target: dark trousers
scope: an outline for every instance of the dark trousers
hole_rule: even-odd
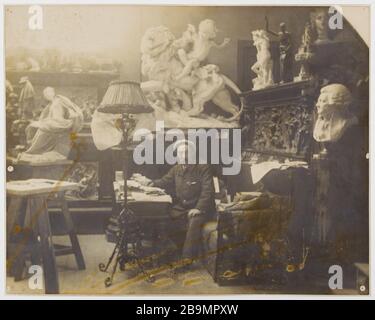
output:
[[[189,210],[182,210],[173,208],[170,213],[171,217],[171,223],[168,229],[168,234],[169,238],[175,242],[179,250],[183,249],[182,250],[182,259],[193,259],[198,258],[201,252],[202,240],[202,230],[203,226],[206,221],[206,216],[202,214],[189,218],[188,215]]]

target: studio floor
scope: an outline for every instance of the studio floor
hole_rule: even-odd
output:
[[[203,266],[197,266],[194,270],[176,275],[172,274],[168,268],[162,266],[154,271],[155,278],[154,282],[148,282],[143,275],[132,270],[126,271],[117,271],[112,286],[105,288],[104,281],[108,274],[99,271],[98,266],[101,262],[106,262],[113,249],[113,244],[106,242],[103,235],[80,235],[79,239],[86,263],[86,270],[78,271],[73,255],[57,257],[59,276],[60,293],[67,295],[166,295],[174,294],[179,295],[197,295],[201,294],[212,295],[245,294],[284,294],[288,293],[327,294],[336,294],[336,292],[330,292],[316,282],[314,287],[309,286],[302,289],[294,288],[277,285],[250,285],[220,286],[215,283],[210,275]],[[7,294],[44,294],[44,289],[30,289],[28,279],[15,282],[13,278],[7,277]],[[61,244],[65,243],[66,237],[56,236],[54,241]],[[357,294],[356,290],[340,290],[340,294]]]

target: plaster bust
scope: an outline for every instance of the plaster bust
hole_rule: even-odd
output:
[[[313,138],[319,142],[337,142],[342,136],[348,127],[358,123],[357,118],[350,113],[349,106],[352,102],[352,96],[349,90],[343,84],[331,84],[322,88],[316,105],[317,115],[318,117],[314,127]]]

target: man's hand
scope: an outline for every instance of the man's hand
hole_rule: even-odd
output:
[[[194,208],[196,209],[193,209],[189,210],[188,215],[189,218],[193,218],[192,217],[200,215],[202,212],[198,209]]]

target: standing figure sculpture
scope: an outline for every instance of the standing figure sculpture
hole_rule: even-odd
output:
[[[278,37],[279,44],[280,60],[280,83],[284,83],[293,81],[293,58],[294,60],[293,51],[293,47],[292,42],[291,33],[286,30],[286,25],[284,22],[280,23],[280,32],[275,32],[269,29],[268,17],[265,17],[266,25],[266,31],[270,34]]]
[[[253,79],[253,89],[256,90],[264,88],[274,84],[273,77],[273,62],[271,57],[269,40],[264,30],[257,30],[252,32],[253,39],[254,45],[257,49],[257,61],[251,68],[252,71],[257,74],[257,78]]]
[[[35,91],[32,84],[27,76],[25,76],[20,79],[19,84],[23,86],[22,87],[19,98],[19,102],[21,110],[21,119],[25,120],[29,120],[33,119],[33,117],[35,109]]]

